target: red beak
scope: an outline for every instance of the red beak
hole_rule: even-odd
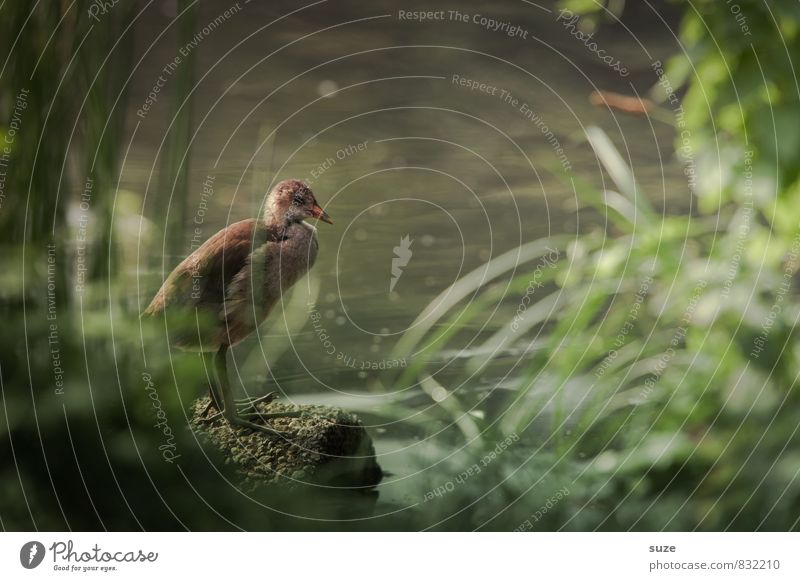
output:
[[[330,224],[334,224],[332,220],[329,216],[319,205],[315,203],[311,210],[312,216],[317,219],[325,222]]]

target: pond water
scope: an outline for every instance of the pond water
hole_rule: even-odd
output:
[[[623,25],[602,25],[595,41],[629,69],[625,77],[604,63],[566,28],[552,2],[509,2],[499,6],[458,2],[436,3],[443,19],[422,22],[400,16],[396,3],[383,0],[369,3],[322,2],[302,10],[294,3],[241,3],[225,18],[226,4],[202,3],[196,17],[197,29],[207,29],[188,46],[176,41],[173,33],[158,37],[168,20],[169,2],[163,14],[151,10],[139,34],[136,58],[143,57],[132,80],[128,120],[135,129],[123,170],[121,187],[135,195],[153,227],[136,268],[148,295],[136,298],[144,306],[163,277],[190,249],[193,236],[208,237],[228,223],[257,215],[270,183],[290,177],[308,181],[335,224],[319,224],[320,253],[315,268],[257,334],[235,348],[234,361],[241,386],[252,394],[278,388],[284,398],[300,403],[329,403],[360,412],[375,438],[383,467],[391,473],[382,489],[381,506],[408,503],[410,475],[452,456],[445,439],[426,439],[425,422],[413,416],[433,403],[419,387],[395,393],[391,381],[405,363],[392,353],[399,339],[428,304],[466,273],[520,244],[553,234],[572,234],[603,226],[603,217],[579,207],[569,177],[576,176],[601,184],[599,165],[582,136],[587,125],[602,126],[628,159],[653,204],[670,210],[688,207],[689,193],[678,163],[671,157],[673,130],[668,124],[613,113],[589,104],[593,89],[645,93],[656,79],[649,65],[675,51],[675,41],[660,17],[639,6],[628,8]],[[189,186],[183,250],[161,252],[164,217],[154,214],[158,200],[170,195],[170,186],[157,178],[177,90],[177,75],[163,70],[182,50],[196,59],[191,105],[194,134],[188,159]],[[164,85],[149,110],[137,115],[161,75]],[[513,37],[496,30],[481,16],[519,27]],[[401,400],[409,417],[385,411]],[[421,490],[437,479],[424,475],[417,479]],[[659,4],[659,10],[673,20],[678,16]],[[268,25],[293,9],[295,14]],[[468,17],[449,17],[452,9]],[[447,373],[435,379],[446,385]]]

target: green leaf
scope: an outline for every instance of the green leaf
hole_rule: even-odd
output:
[[[652,220],[655,214],[649,202],[641,192],[632,172],[606,133],[598,127],[591,126],[585,131],[589,142],[598,158],[618,188],[628,199],[633,204],[635,209],[647,220]]]

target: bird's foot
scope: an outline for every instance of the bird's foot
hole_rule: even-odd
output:
[[[245,398],[234,400],[235,405],[237,409],[237,415],[241,417],[249,416],[253,417],[255,416],[270,417],[270,414],[258,414],[256,406],[261,403],[268,404],[279,397],[277,392],[271,392],[262,396],[251,398]],[[212,408],[217,408],[213,400],[210,400],[203,412],[200,414],[201,418],[200,421],[204,423],[210,423],[224,415],[222,411],[218,411],[212,415],[208,415]],[[281,416],[279,411],[277,417],[296,417],[294,416]]]
[[[206,406],[203,411],[202,411],[198,420],[199,422],[209,424],[211,423],[223,415],[223,413],[215,403],[212,398]],[[214,413],[209,416],[209,412],[213,409],[211,408],[219,410]]]
[[[202,421],[207,421],[211,419],[208,415],[211,409],[217,407],[213,399],[214,398],[209,398],[209,402],[201,413],[200,416]],[[218,412],[211,417],[214,418],[220,414]]]
[[[246,412],[242,412],[238,411],[236,414],[229,417],[225,416],[224,412],[218,412],[210,416],[200,418],[198,421],[205,424],[209,424],[221,417],[225,418],[231,426],[247,427],[256,430],[266,432],[275,435],[287,436],[285,433],[275,430],[267,426],[254,423],[248,418],[266,420],[278,418],[287,418],[300,417],[303,412],[276,412],[272,413]]]
[[[265,395],[254,398],[244,398],[235,400],[235,403],[240,412],[245,412],[257,409],[256,405],[263,403],[267,405],[279,397],[277,392],[270,392]]]
[[[212,423],[217,419],[224,415],[219,411],[211,415],[203,415],[196,421],[201,423],[208,424]],[[208,410],[210,406],[202,413],[207,414]]]
[[[241,413],[239,417],[248,417],[264,419],[266,420],[280,418],[295,418],[304,417],[304,412],[300,410],[294,411],[272,412],[269,413],[256,411],[247,413]]]
[[[229,416],[225,418],[232,427],[242,427],[268,434],[273,436],[288,437],[288,434],[265,425],[255,423],[242,416],[236,415]]]

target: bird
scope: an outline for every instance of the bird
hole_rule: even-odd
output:
[[[266,195],[262,219],[247,219],[234,223],[214,234],[172,270],[142,316],[164,317],[170,343],[183,350],[201,352],[206,368],[213,372],[209,382],[210,401],[204,416],[214,407],[218,410],[210,419],[222,416],[230,425],[281,436],[279,431],[251,420],[295,416],[297,412],[259,413],[255,404],[274,398],[274,394],[241,400],[234,399],[227,371],[227,351],[256,330],[285,293],[314,266],[319,248],[316,227],[306,221],[312,219],[334,223],[318,203],[311,188],[301,180],[289,179],[280,182]]]

